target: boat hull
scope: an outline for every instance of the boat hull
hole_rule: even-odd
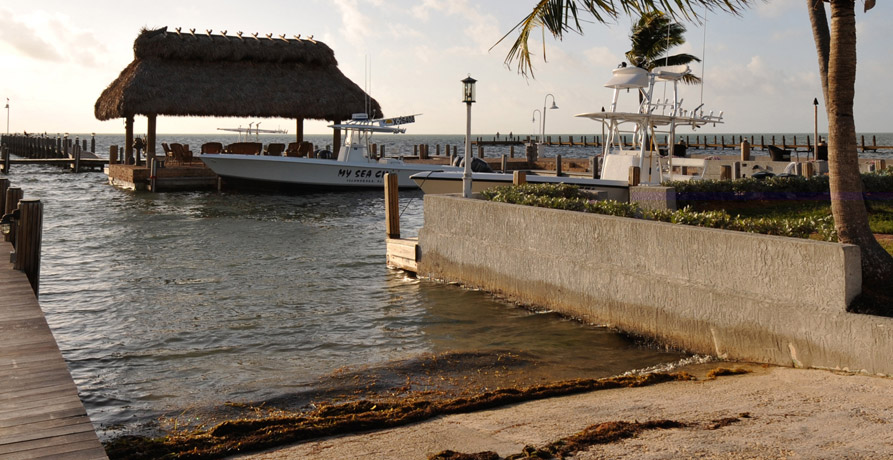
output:
[[[582,188],[598,191],[603,199],[629,202],[629,187],[626,182],[576,177],[558,176],[542,176],[528,174],[525,179],[529,183],[549,183],[556,184],[561,183],[580,186]],[[437,194],[454,193],[463,193],[462,172],[445,172],[433,171],[413,175],[412,178],[425,193]],[[512,174],[502,173],[472,173],[472,192],[476,193],[499,186],[511,185],[513,180]]]
[[[321,159],[225,154],[206,154],[197,156],[219,176],[260,183],[273,183],[300,187],[341,188],[383,188],[385,174],[396,174],[398,178],[398,186],[402,188],[417,188],[416,183],[410,179],[411,175],[421,172],[436,170],[454,170],[459,168],[439,165],[396,163],[352,163]]]

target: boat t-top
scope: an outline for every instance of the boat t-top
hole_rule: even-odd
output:
[[[612,78],[603,86],[613,89],[612,102],[608,111],[578,114],[577,117],[589,118],[601,122],[609,133],[602,162],[600,178],[608,180],[628,180],[630,166],[639,166],[642,184],[658,184],[667,180],[682,180],[695,178],[695,175],[685,175],[675,172],[681,166],[703,166],[703,161],[678,158],[677,155],[684,156],[683,148],[676,145],[675,132],[678,126],[687,126],[694,129],[709,124],[722,123],[722,111],[717,116],[712,112],[704,113],[702,104],[690,111],[681,108],[683,101],[678,98],[678,83],[691,72],[687,65],[679,66],[657,68],[651,72],[638,67],[621,67],[613,70]],[[619,97],[623,90],[634,90],[640,100],[637,112],[622,112],[617,110]],[[655,84],[661,82],[672,83],[672,98],[653,100]],[[663,159],[657,145],[658,137],[661,133],[667,137],[668,155]],[[631,136],[631,141],[627,143],[624,136]]]
[[[204,154],[197,156],[219,176],[251,181],[316,188],[383,188],[385,173],[397,174],[399,187],[418,187],[408,176],[419,172],[433,170],[460,170],[453,166],[423,163],[408,163],[399,158],[389,157],[375,158],[370,155],[369,143],[374,133],[396,134],[405,132],[404,124],[413,123],[416,115],[389,118],[369,119],[365,113],[354,114],[350,121],[328,126],[345,131],[344,140],[335,158],[226,154]]]

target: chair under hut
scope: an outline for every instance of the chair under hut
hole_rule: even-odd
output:
[[[264,150],[263,154],[269,156],[282,156],[285,149],[285,143],[270,143]]]
[[[201,154],[219,154],[223,152],[223,147],[222,143],[218,142],[210,142],[204,143],[201,147]]]

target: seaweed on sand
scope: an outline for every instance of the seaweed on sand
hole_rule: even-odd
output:
[[[419,398],[409,398],[396,402],[364,400],[334,405],[323,405],[310,412],[256,419],[231,420],[221,423],[209,430],[173,434],[159,438],[153,438],[134,436],[119,438],[106,444],[106,450],[110,458],[218,458],[242,452],[253,451],[326,436],[394,427],[420,421],[440,415],[471,412],[525,401],[592,391],[625,387],[638,387],[679,380],[694,380],[687,372],[674,373],[658,373],[597,379],[581,379],[523,388],[507,388],[484,392],[478,395],[443,400]]]

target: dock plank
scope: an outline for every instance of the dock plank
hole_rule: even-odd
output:
[[[12,269],[11,264],[0,261],[0,368],[0,458],[23,459],[49,458],[68,459],[107,459],[106,455],[78,394],[76,386],[38,302],[24,273]],[[13,250],[8,242],[0,242],[0,255]]]

